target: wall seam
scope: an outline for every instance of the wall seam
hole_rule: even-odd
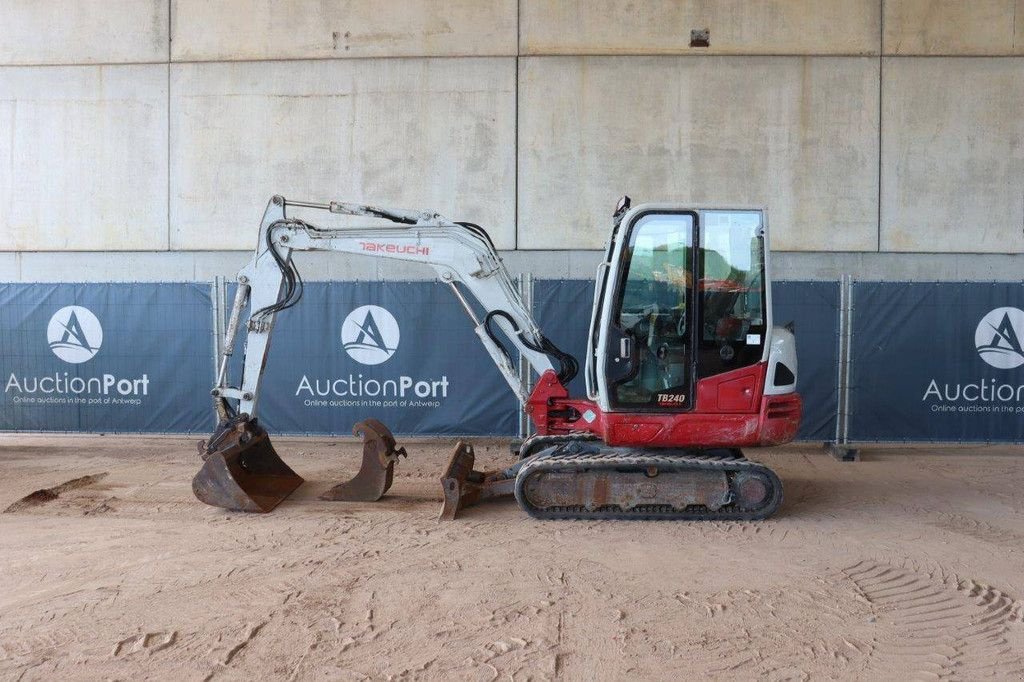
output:
[[[166,251],[171,252],[171,133],[171,67],[173,31],[172,17],[174,0],[168,0],[168,11],[167,18],[168,36],[167,59],[167,117],[166,126],[167,161],[166,212],[167,216],[166,223]]]
[[[517,0],[516,5],[517,12],[516,25],[517,30],[516,37],[516,47],[514,85],[514,177],[513,181],[514,189],[514,219],[513,250],[519,250],[519,205],[520,197],[519,174],[520,133],[519,124],[520,95],[519,91],[520,69],[521,37],[521,0]]]
[[[1011,54],[1016,52],[1016,28],[1017,2],[1014,2],[1013,6],[1012,17],[1011,49],[1010,50]]]
[[[882,224],[882,207],[883,137],[882,133],[883,127],[883,104],[884,50],[885,0],[880,0],[880,19],[878,77],[878,134],[877,179],[877,215],[876,252],[881,254]]]

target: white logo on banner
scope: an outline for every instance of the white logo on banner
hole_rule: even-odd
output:
[[[102,327],[97,317],[89,309],[79,306],[67,306],[57,311],[50,319],[47,330],[47,337],[50,348],[57,357],[69,363],[78,364],[89,360],[96,355],[102,343],[103,337]]]
[[[386,309],[373,305],[365,305],[355,309],[346,317],[341,327],[341,340],[344,348],[350,357],[360,363],[368,365],[376,365],[384,362],[390,358],[398,348],[400,336],[399,326],[393,315]]]
[[[1013,307],[1001,307],[991,311],[982,318],[978,325],[975,335],[976,348],[981,358],[991,366],[1001,369],[1012,369],[1024,364],[1024,350],[1021,346],[1019,331],[1024,331],[1024,311]]]

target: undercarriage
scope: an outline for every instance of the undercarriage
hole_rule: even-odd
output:
[[[526,441],[521,451],[525,456],[514,465],[503,470],[483,471],[473,470],[474,456],[471,444],[458,443],[442,479],[445,500],[440,518],[453,520],[461,509],[489,497],[514,494],[519,505],[535,519],[560,519],[756,520],[766,518],[777,510],[782,501],[782,485],[775,473],[765,466],[745,458],[740,450],[651,449],[607,446],[593,437],[542,436]]]

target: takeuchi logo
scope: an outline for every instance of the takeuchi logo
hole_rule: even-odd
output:
[[[103,330],[98,318],[87,308],[72,305],[60,309],[51,317],[47,329],[47,336],[49,347],[56,356],[66,362],[76,364],[86,362],[96,355],[100,348],[103,340]]]
[[[386,309],[373,305],[364,305],[353,310],[345,319],[341,327],[341,340],[344,348],[351,358],[362,364],[371,365],[381,364],[393,356],[399,345],[400,333],[399,325],[393,315]]]
[[[1012,369],[1024,364],[1024,350],[1021,345],[1020,335],[1024,330],[1024,311],[1013,307],[1001,307],[991,311],[982,318],[977,327],[975,337],[976,348],[980,356],[987,364],[1000,369]]]

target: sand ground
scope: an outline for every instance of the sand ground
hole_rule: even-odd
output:
[[[0,679],[572,679],[937,679],[1024,679],[1024,448],[867,450],[861,463],[840,463],[809,446],[765,451],[756,457],[776,468],[784,482],[787,501],[773,520],[755,523],[536,522],[506,498],[477,507],[455,522],[438,523],[439,477],[453,442],[405,440],[410,457],[400,463],[392,491],[379,503],[333,503],[316,500],[318,493],[358,469],[360,445],[352,440],[276,439],[277,450],[308,482],[270,515],[243,515],[206,507],[191,497],[190,479],[199,466],[192,440],[182,438],[5,436],[0,441],[0,510],[35,490],[87,475],[108,475],[48,501],[0,516]],[[477,443],[478,464],[511,460],[504,442]]]

